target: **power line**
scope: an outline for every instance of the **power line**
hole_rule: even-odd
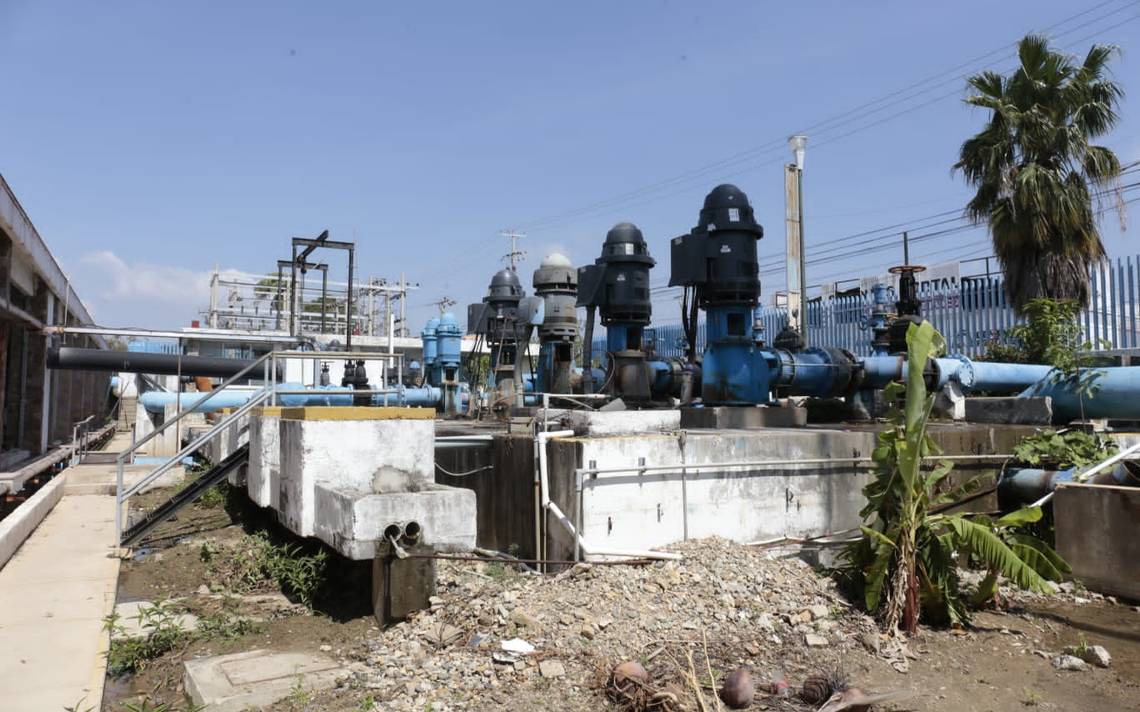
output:
[[[673,186],[703,178],[709,173],[751,161],[759,156],[785,150],[783,137],[745,150],[699,168],[578,208],[527,222],[520,226],[532,229],[547,228],[571,218],[607,210]],[[865,118],[902,103],[908,102],[941,86],[959,81],[963,75],[955,73],[980,61],[1008,51],[1008,44],[890,93],[876,98],[797,131],[797,133],[828,132],[839,127],[831,125],[839,122],[849,125],[848,117]],[[897,112],[888,117],[865,123],[843,133],[814,140],[812,144],[818,146],[837,141],[925,107],[960,93],[955,90]],[[1055,37],[1061,37],[1102,21],[1137,6],[1137,2],[1127,2],[1114,9],[1058,33]],[[1111,5],[1116,4],[1117,0],[1107,0],[1045,27],[1042,32],[1054,30]],[[1079,43],[1140,18],[1138,14],[1098,30],[1074,42]],[[685,186],[680,190],[661,194],[627,207],[634,207],[690,191],[691,187]],[[754,164],[733,173],[720,176],[726,178],[783,160],[778,156],[772,160]],[[911,91],[949,74],[955,75],[916,92]],[[456,258],[465,258],[482,246],[481,242]],[[997,62],[989,62],[983,69]]]
[[[524,223],[523,227],[533,230],[556,223],[564,219],[619,205],[642,196],[679,183],[689,181],[707,174],[778,150],[783,152],[786,139],[780,138],[739,152],[699,168],[683,172],[671,178],[660,181],[578,208]],[[995,55],[1007,52],[1014,44],[1009,44],[895,91],[864,103],[819,122],[797,130],[792,133],[826,132],[834,129],[837,122],[848,123],[848,117],[869,116],[918,97],[948,83],[959,81],[963,76],[957,72]],[[1047,32],[1116,2],[1118,0],[1108,0],[1046,27],[1043,31]],[[1108,18],[1135,5],[1129,3],[1082,24],[1059,33],[1059,37]],[[879,120],[836,136],[812,141],[816,146],[843,138],[883,122]],[[890,118],[892,119],[959,93],[955,90],[900,112]],[[907,92],[948,74],[953,76],[916,93]],[[901,94],[908,95],[869,111],[865,110]],[[1103,28],[1097,34],[1111,28]]]

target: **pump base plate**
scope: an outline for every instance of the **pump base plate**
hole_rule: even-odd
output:
[[[807,409],[799,407],[743,406],[737,407],[725,406],[690,408],[681,408],[680,427],[684,429],[747,429],[804,427],[807,423]]]

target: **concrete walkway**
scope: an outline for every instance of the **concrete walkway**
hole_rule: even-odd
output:
[[[0,707],[6,712],[59,712],[82,701],[78,709],[100,709],[109,637],[103,630],[103,618],[113,611],[120,562],[113,550],[115,496],[98,495],[69,495],[64,496],[0,572]]]

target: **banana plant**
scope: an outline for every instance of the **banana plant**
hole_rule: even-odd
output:
[[[1068,568],[1047,544],[1015,529],[1040,518],[1040,511],[1020,510],[998,520],[975,514],[935,512],[953,504],[976,486],[972,481],[956,487],[945,487],[953,465],[946,460],[924,468],[924,463],[942,452],[926,430],[935,398],[924,385],[925,363],[944,352],[945,341],[928,321],[907,328],[908,359],[905,384],[893,382],[885,391],[890,402],[904,401],[902,409],[896,407],[887,415],[888,427],[880,433],[873,457],[877,469],[863,491],[868,503],[861,512],[863,536],[844,552],[845,573],[860,586],[867,610],[879,614],[887,631],[915,632],[922,613],[938,621],[956,624],[968,622],[969,612],[958,574],[958,565],[974,562],[989,571],[985,584],[992,590],[1001,575],[1024,589],[1046,592],[1049,580],[1060,580]]]

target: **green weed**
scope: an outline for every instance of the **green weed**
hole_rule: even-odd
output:
[[[148,698],[139,702],[129,703],[124,703],[124,709],[128,712],[201,712],[206,709],[204,705],[196,705],[192,703],[187,703],[186,706],[176,706],[172,703],[151,703]]]
[[[211,581],[237,594],[269,589],[269,584],[276,583],[284,592],[293,594],[305,605],[311,608],[315,594],[325,582],[328,555],[323,549],[313,554],[305,554],[301,546],[273,543],[263,531],[242,537],[234,546],[220,546],[211,542],[204,543],[199,552],[206,565]]]
[[[115,676],[141,671],[153,660],[192,639],[192,634],[179,625],[179,613],[175,605],[168,601],[159,601],[152,606],[140,609],[137,619],[145,634],[141,636],[125,638],[114,637],[124,629],[117,614],[111,614],[104,619],[104,629],[110,633],[112,638],[107,655],[108,674]]]

